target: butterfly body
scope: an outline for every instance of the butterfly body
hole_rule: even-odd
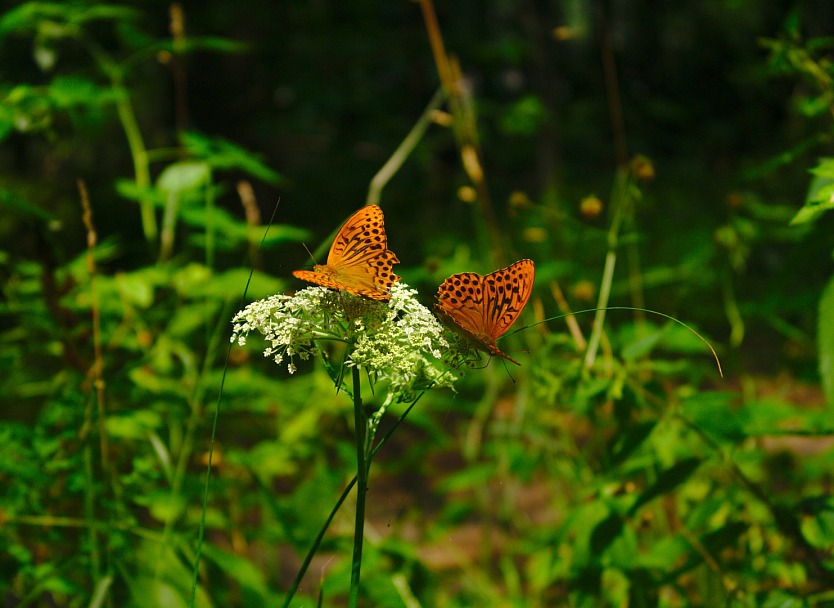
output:
[[[456,274],[445,280],[438,290],[435,312],[444,323],[470,340],[474,346],[494,356],[499,356],[516,364],[521,365],[498,348],[496,340],[504,334],[517,319],[530,297],[535,275],[534,262],[525,258],[505,268],[483,276],[472,272]]]
[[[375,205],[369,205],[360,209],[351,216],[338,231],[328,255],[327,264],[316,264],[312,270],[295,270],[293,275],[306,281],[328,288],[346,291],[353,294],[380,301],[390,301],[390,287],[400,279],[392,270],[393,264],[400,263],[395,254],[388,249],[381,208]]]

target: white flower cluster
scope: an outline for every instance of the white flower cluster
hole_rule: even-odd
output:
[[[405,399],[416,390],[433,386],[450,386],[456,379],[441,360],[449,350],[443,328],[429,310],[417,301],[415,292],[402,282],[393,284],[389,303],[377,302],[320,287],[308,287],[292,296],[278,295],[252,303],[234,316],[232,341],[244,345],[250,330],[261,332],[269,345],[263,353],[280,364],[287,358],[289,373],[296,372],[294,357],[305,360],[318,353],[316,340],[332,340],[345,342],[352,346],[345,365],[362,368],[376,381],[390,382],[390,391]]]
[[[424,388],[431,386],[451,386],[456,379],[441,361],[448,352],[449,346],[444,336],[445,330],[430,311],[416,300],[417,292],[401,282],[391,287],[391,299],[386,306],[379,306],[374,313],[357,320],[357,338],[347,364],[366,369],[379,380],[390,381],[391,390],[400,394],[404,399],[410,399],[418,384]]]

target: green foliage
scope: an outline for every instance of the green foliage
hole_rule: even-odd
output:
[[[451,83],[437,76],[419,7],[411,3],[293,4],[249,0],[184,8],[186,28],[171,27],[167,4],[21,1],[0,15],[0,206],[0,395],[0,598],[14,606],[282,606],[323,522],[333,515],[292,606],[344,606],[350,590],[355,491],[332,513],[357,464],[350,402],[332,386],[341,358],[301,365],[294,376],[262,357],[263,343],[227,348],[240,298],[260,299],[295,288],[290,272],[309,263],[302,241],[312,249],[361,201],[373,176],[418,120],[421,138],[382,185],[389,245],[402,261],[397,270],[427,306],[444,277],[465,270],[488,272],[522,256],[536,260],[536,289],[519,328],[500,343],[523,367],[491,363],[419,402],[372,462],[359,604],[386,606],[644,606],[823,607],[834,601],[834,499],[830,496],[834,392],[834,312],[831,127],[834,93],[828,11],[811,2],[656,3],[651,6],[568,3],[453,3],[434,7],[451,61]],[[382,437],[407,405],[391,402],[378,424]],[[385,395],[364,393],[367,414],[378,412]],[[699,334],[716,347],[724,367],[723,380]],[[214,415],[218,415],[210,483],[206,479]],[[277,217],[265,235],[266,217],[280,198]],[[432,98],[443,108],[417,117]]]

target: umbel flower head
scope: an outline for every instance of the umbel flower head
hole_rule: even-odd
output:
[[[232,341],[244,345],[251,330],[261,332],[269,345],[263,353],[279,364],[288,361],[288,372],[296,372],[295,357],[303,361],[320,353],[316,343],[327,340],[342,342],[349,346],[344,365],[363,369],[374,382],[390,382],[390,392],[399,394],[400,398],[409,398],[416,389],[432,386],[450,386],[456,379],[449,371],[448,359],[449,345],[444,337],[444,329],[428,309],[416,300],[416,292],[400,281],[391,287],[390,302],[379,302],[320,287],[310,287],[289,296],[279,294],[250,304],[234,316]]]

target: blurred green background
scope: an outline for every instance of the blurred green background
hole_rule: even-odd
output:
[[[523,367],[490,364],[467,372],[455,391],[429,391],[373,462],[360,606],[834,606],[834,450],[834,312],[832,120],[834,116],[834,3],[819,1],[626,2],[601,0],[449,2],[207,2],[3,2],[0,18],[0,284],[0,395],[0,604],[7,606],[188,606],[201,516],[207,521],[195,606],[281,606],[306,552],[355,468],[350,403],[315,361],[293,374],[263,358],[256,338],[226,357],[232,317],[247,301],[302,287],[290,272],[324,258],[332,231],[371,196],[371,181],[403,145],[380,190],[389,246],[403,262],[395,269],[429,307],[439,284],[453,272],[489,272],[526,256],[536,261],[536,290],[518,326],[531,326],[500,343]],[[353,504],[340,509],[292,606],[344,606],[349,574]],[[680,325],[652,313],[612,310],[594,333],[594,312],[554,319],[564,313],[606,306],[636,306],[671,315],[706,337],[725,368],[721,377],[706,345]],[[203,513],[204,484],[214,415],[223,378],[212,479]]]

